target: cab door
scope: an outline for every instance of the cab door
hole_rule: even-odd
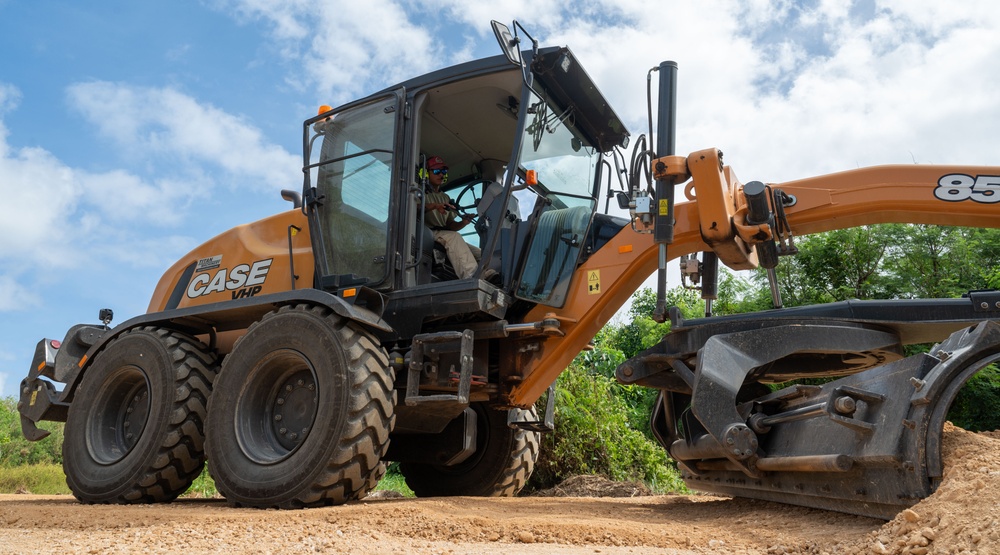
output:
[[[310,225],[316,227],[312,233],[321,288],[332,289],[357,285],[379,288],[389,287],[394,263],[392,239],[396,231],[394,215],[401,193],[395,190],[395,159],[399,146],[402,91],[349,105],[324,118],[311,122],[313,135],[307,140],[307,152],[311,152],[306,179],[315,184],[311,201]]]

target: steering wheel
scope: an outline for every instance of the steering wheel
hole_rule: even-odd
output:
[[[478,221],[478,213],[477,208],[481,200],[477,195],[476,186],[482,184],[483,186],[482,190],[484,191],[492,181],[487,179],[477,179],[468,183],[459,193],[454,202],[456,212],[463,218],[467,216],[471,217],[470,221],[475,225]],[[471,192],[471,202],[463,202],[463,198]]]

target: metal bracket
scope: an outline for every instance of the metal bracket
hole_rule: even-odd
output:
[[[425,403],[436,403],[452,405],[461,408],[459,412],[469,405],[469,397],[472,380],[474,333],[470,330],[461,331],[449,331],[425,334],[415,336],[412,342],[411,359],[409,366],[405,402],[406,406],[414,406]],[[457,340],[461,342],[459,351],[461,364],[456,394],[419,395],[420,379],[424,367],[425,351],[425,345],[453,342]]]
[[[548,394],[545,411],[542,420],[529,421],[527,420],[517,420],[518,416],[522,411],[515,409],[511,409],[508,413],[507,427],[542,433],[554,431],[555,383],[554,381],[548,389]]]
[[[973,305],[974,312],[989,312],[1000,313],[1000,291],[992,290],[986,291],[970,291],[969,296]]]

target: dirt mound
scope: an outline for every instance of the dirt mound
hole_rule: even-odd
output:
[[[942,438],[942,456],[944,463],[944,474],[942,482],[934,494],[901,513],[880,528],[858,539],[837,544],[830,552],[847,555],[911,555],[944,554],[968,555],[1000,553],[1000,435],[1000,431],[973,434],[947,423]],[[783,553],[813,553],[818,552],[807,548]]]
[[[649,489],[641,483],[612,481],[601,476],[593,475],[581,475],[568,478],[555,487],[537,492],[531,495],[541,497],[632,497],[653,495]]]

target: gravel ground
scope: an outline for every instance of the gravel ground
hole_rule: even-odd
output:
[[[946,478],[937,492],[890,522],[758,501],[703,496],[648,496],[639,488],[602,489],[599,479],[583,480],[544,497],[399,499],[388,497],[370,498],[339,507],[286,511],[229,508],[224,500],[183,499],[168,505],[85,506],[66,496],[0,495],[0,553],[275,553],[456,554],[659,554],[732,553],[770,555],[790,554],[903,555],[1000,553],[1000,433],[974,434],[949,427],[945,433]],[[603,494],[633,497],[591,497]]]

